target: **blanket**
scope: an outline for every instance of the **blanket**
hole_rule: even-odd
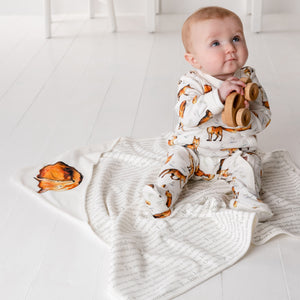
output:
[[[228,209],[225,202],[233,196],[230,186],[222,180],[206,181],[191,181],[185,186],[180,198],[175,205],[170,217],[162,219],[154,219],[142,199],[141,192],[144,185],[153,182],[166,158],[167,147],[166,136],[147,139],[120,138],[107,144],[82,148],[67,152],[49,162],[22,170],[16,176],[14,181],[24,188],[40,201],[50,204],[58,208],[58,212],[63,212],[89,225],[99,238],[109,246],[111,251],[111,270],[109,292],[114,299],[170,299],[179,295],[235,263],[245,255],[251,243],[259,246],[277,235],[284,234],[300,236],[300,170],[293,164],[286,150],[263,154],[262,200],[270,206],[274,215],[268,222],[258,223],[254,213]]]

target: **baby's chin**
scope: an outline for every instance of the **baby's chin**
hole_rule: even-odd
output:
[[[234,73],[243,66],[241,64],[239,61],[235,60],[230,60],[232,61],[228,61],[224,63],[223,68],[222,68],[224,73],[230,73],[230,72]]]
[[[239,70],[242,66],[237,62],[233,62],[229,64],[227,63],[222,69],[222,70],[214,75],[213,76],[222,80],[225,80],[233,76],[234,76],[235,72]]]

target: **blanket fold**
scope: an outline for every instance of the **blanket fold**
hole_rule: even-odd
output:
[[[102,241],[109,245],[112,255],[109,293],[116,299],[170,299],[184,292],[232,265],[244,256],[252,242],[257,245],[263,244],[278,234],[300,235],[300,171],[291,161],[287,152],[280,151],[264,154],[263,157],[262,200],[270,206],[275,215],[269,221],[257,224],[255,213],[231,210],[226,207],[226,202],[233,195],[230,187],[225,181],[190,181],[185,187],[169,218],[161,219],[154,219],[142,199],[141,192],[144,185],[154,180],[167,154],[166,138],[162,137],[146,139],[121,138],[105,145],[83,148],[65,153],[45,165],[61,161],[82,173],[82,182],[75,188],[65,191],[49,191],[38,193],[36,177],[43,165],[22,170],[17,174],[17,182],[38,199],[54,206],[90,226]]]

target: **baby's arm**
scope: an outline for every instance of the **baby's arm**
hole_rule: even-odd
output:
[[[217,89],[212,89],[210,85],[204,85],[197,79],[193,73],[189,73],[181,78],[178,85],[178,101],[175,107],[176,112],[179,117],[180,123],[185,127],[194,127],[201,126],[203,120],[211,117],[215,114],[221,113],[225,105],[221,101]]]

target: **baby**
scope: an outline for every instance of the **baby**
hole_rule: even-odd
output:
[[[182,39],[186,51],[185,58],[195,69],[182,76],[178,84],[178,100],[175,108],[178,119],[178,124],[172,137],[168,142],[170,147],[167,159],[161,170],[155,183],[145,186],[143,192],[144,199],[155,218],[162,218],[170,215],[172,206],[178,198],[181,191],[190,178],[210,180],[214,178],[224,179],[232,186],[233,198],[228,204],[230,208],[248,211],[256,212],[259,220],[263,221],[273,216],[270,208],[260,200],[261,177],[262,175],[261,160],[257,152],[257,142],[256,135],[267,127],[270,122],[271,113],[266,95],[256,76],[254,69],[250,67],[243,67],[248,57],[248,52],[241,20],[234,12],[218,7],[205,7],[192,14],[185,22],[182,29]],[[251,110],[251,119],[248,126],[229,127],[223,123],[221,115],[227,96],[234,91],[243,95],[245,83],[239,79],[246,76],[259,86],[259,94],[256,100],[249,103],[245,99],[245,106]]]

